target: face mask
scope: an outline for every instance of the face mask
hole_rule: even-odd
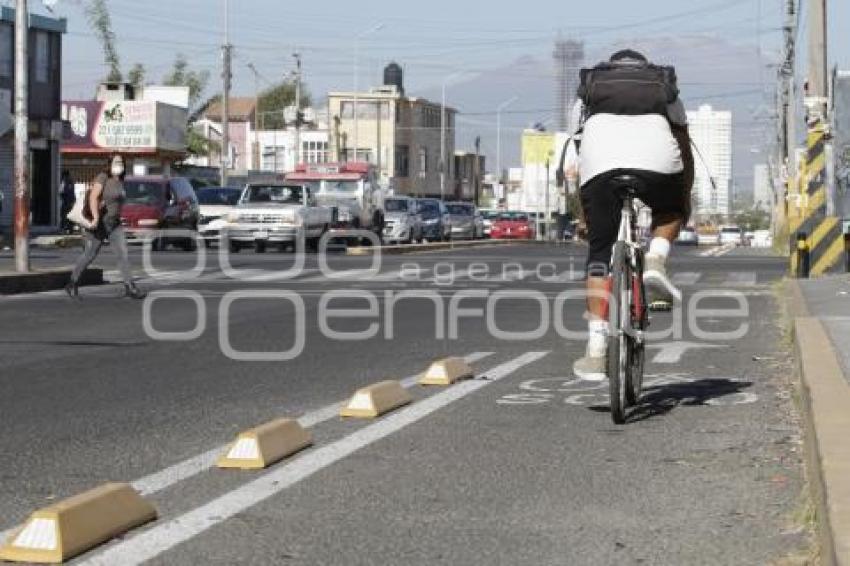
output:
[[[113,177],[118,177],[124,174],[125,169],[123,164],[115,163],[114,163],[111,168],[111,172]]]

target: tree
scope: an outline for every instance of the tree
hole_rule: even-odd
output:
[[[146,80],[146,68],[141,63],[136,63],[130,70],[127,75],[127,80],[134,88],[138,89],[145,86]]]
[[[261,129],[269,130],[282,129],[286,127],[283,113],[284,109],[295,105],[295,83],[290,81],[284,81],[260,93],[257,111],[259,117]],[[301,96],[301,108],[311,106],[311,97],[302,83]]]
[[[734,220],[735,224],[746,231],[753,231],[769,229],[771,224],[771,217],[770,213],[760,208],[752,207],[735,215]]]
[[[208,84],[210,76],[208,71],[196,71],[189,69],[189,65],[186,56],[182,54],[178,54],[173,65],[172,69],[163,79],[163,84],[167,86],[180,86],[189,88],[189,108],[190,114],[201,100],[204,92]]]
[[[111,16],[104,0],[90,0],[85,9],[85,14],[89,23],[101,45],[105,62],[109,69],[109,73],[106,79],[110,82],[121,82],[123,77],[120,66],[120,61],[115,42],[115,35],[112,28]]]

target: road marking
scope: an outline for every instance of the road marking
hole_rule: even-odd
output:
[[[224,444],[213,449],[137,480],[131,484],[143,495],[150,495],[168,488],[182,481],[212,468],[227,444]],[[337,402],[304,415],[297,420],[303,427],[308,428],[322,423],[337,417],[342,402]],[[493,352],[479,352],[468,355],[464,359],[470,364],[475,363],[493,355]],[[406,388],[410,388],[416,384],[422,374],[418,374],[404,379],[401,383]]]
[[[649,345],[648,348],[660,350],[651,363],[660,364],[676,364],[680,363],[683,356],[691,350],[727,348],[729,346],[721,345],[716,345],[702,344],[682,341],[664,343]]]
[[[214,467],[221,454],[229,444],[224,444],[215,448],[132,482],[132,486],[144,496],[152,495]],[[336,418],[344,402],[337,402],[306,414],[298,419],[299,424],[307,429]],[[492,356],[495,352],[476,352],[463,357],[467,363],[472,364]],[[421,373],[406,378],[400,382],[405,389],[415,386],[421,377]],[[12,533],[16,526],[4,531],[0,531],[0,542],[5,541]]]
[[[128,540],[121,542],[81,563],[89,565],[108,565],[121,564],[127,566],[141,564],[199,535],[220,523],[272,497],[303,480],[353,454],[427,417],[441,409],[510,375],[522,368],[545,357],[550,352],[529,352],[484,373],[489,380],[466,381],[404,409],[332,443],[309,452],[259,478],[178,517],[154,527]]]
[[[673,275],[672,281],[675,286],[691,286],[696,285],[701,278],[703,273],[693,272],[681,272]]]
[[[730,286],[757,286],[757,274],[754,272],[732,272],[728,274],[725,284],[723,285]]]

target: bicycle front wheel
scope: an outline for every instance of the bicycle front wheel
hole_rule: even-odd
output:
[[[626,376],[631,362],[629,337],[626,331],[631,326],[631,275],[625,242],[616,242],[613,252],[611,292],[609,296],[609,329],[607,367],[607,375],[609,379],[611,416],[614,423],[620,425],[626,422],[627,392]]]

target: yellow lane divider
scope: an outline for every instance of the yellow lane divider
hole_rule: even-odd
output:
[[[462,358],[453,357],[434,362],[422,376],[418,383],[423,386],[450,386],[462,380],[474,378],[474,371],[470,365]]]
[[[310,432],[302,427],[296,420],[283,418],[271,422],[240,434],[234,443],[229,446],[217,463],[218,468],[231,468],[247,470],[263,469],[312,445],[312,436]]]
[[[37,511],[33,513],[23,526],[12,534],[7,544],[0,548],[0,560],[46,564],[59,564],[132,529],[154,520],[157,516],[157,511],[128,484],[120,483],[110,483]]]
[[[358,390],[347,404],[340,411],[340,417],[359,418],[364,418],[368,419],[375,418],[411,403],[413,399],[399,381],[389,380]]]

